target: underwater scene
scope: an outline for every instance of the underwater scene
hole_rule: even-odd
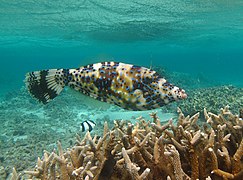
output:
[[[0,180],[34,179],[47,180],[61,179],[66,180],[143,180],[185,180],[193,179],[222,180],[228,179],[243,180],[243,0],[213,0],[119,0],[61,0],[52,1],[18,0],[0,0],[0,143]]]

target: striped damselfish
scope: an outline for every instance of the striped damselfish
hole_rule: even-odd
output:
[[[25,81],[27,88],[32,96],[45,104],[52,100],[62,91],[65,86],[68,86],[80,92],[98,100],[114,104],[128,110],[148,110],[158,108],[176,100],[188,98],[184,90],[167,82],[167,80],[156,72],[150,69],[143,67],[117,62],[102,62],[100,63],[92,64],[75,69],[53,69],[37,71],[27,73]]]
[[[82,122],[81,125],[81,131],[84,132],[88,130],[90,133],[96,125],[96,123],[94,121],[90,120],[86,120]]]

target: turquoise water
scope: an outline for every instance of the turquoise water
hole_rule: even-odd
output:
[[[39,2],[33,1],[0,1],[0,64],[1,94],[22,87],[24,75],[28,71],[51,68],[76,67],[87,64],[107,60],[115,60],[150,67],[151,61],[154,66],[159,65],[170,70],[194,75],[201,74],[219,82],[223,84],[231,84],[243,87],[243,75],[242,71],[243,61],[243,4],[242,0],[230,1],[177,1],[167,1],[119,1],[119,4],[115,1],[60,1],[55,2],[43,1]]]
[[[70,139],[78,132],[81,119],[93,117],[92,112],[102,116],[103,108],[107,111],[102,120],[111,112],[122,111],[116,107],[104,107],[91,101],[92,106],[86,104],[87,99],[67,90],[58,97],[56,101],[45,106],[39,104],[26,93],[23,81],[27,72],[44,69],[57,68],[76,68],[87,64],[113,60],[148,67],[161,67],[165,69],[165,78],[169,78],[171,82],[178,82],[180,87],[190,91],[195,88],[213,88],[226,85],[232,85],[239,89],[234,90],[240,98],[243,86],[243,0],[237,0],[232,1],[226,0],[165,0],[161,1],[155,0],[133,0],[127,1],[105,0],[101,1],[89,0],[78,1],[72,0],[53,1],[15,0],[11,1],[1,0],[0,5],[0,92],[1,101],[0,120],[2,126],[0,140],[0,150],[3,150],[2,155],[12,151],[16,154],[8,154],[8,160],[0,155],[0,165],[8,167],[6,171],[10,173],[12,163],[21,171],[27,167],[34,166],[36,157],[41,155],[44,149],[52,150],[56,141],[61,138],[68,143],[63,143],[64,148],[73,143]],[[29,147],[26,158],[19,154],[23,152],[21,148],[26,146],[27,143],[38,142],[36,147]],[[177,103],[166,111],[174,114]],[[236,102],[242,107],[243,99]],[[20,164],[24,158],[26,164]],[[229,103],[227,98],[225,105]],[[19,161],[15,161],[16,155]],[[83,110],[88,112],[82,114]],[[228,96],[235,96],[229,93]],[[226,92],[230,92],[229,87]]]

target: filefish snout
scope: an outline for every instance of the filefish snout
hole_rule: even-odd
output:
[[[184,91],[183,89],[179,92],[181,99],[186,99],[187,98],[187,94],[185,93],[185,89]]]
[[[185,90],[182,89],[175,86],[173,91],[172,92],[173,96],[175,100],[186,99],[187,98],[187,94],[186,94]]]

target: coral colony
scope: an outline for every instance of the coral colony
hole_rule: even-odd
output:
[[[156,113],[150,113],[153,122],[146,121],[143,117],[137,118],[137,124],[132,124],[126,121],[114,121],[114,127],[109,129],[107,123],[104,123],[103,137],[91,136],[88,131],[82,140],[77,134],[76,145],[65,150],[63,150],[61,143],[57,143],[58,149],[51,152],[45,151],[42,158],[38,158],[36,166],[33,170],[24,171],[22,174],[18,174],[13,168],[12,179],[17,179],[21,177],[27,177],[31,179],[40,179],[44,180],[49,179],[108,179],[115,180],[120,179],[124,180],[129,179],[133,179],[137,180],[144,179],[175,179],[179,180],[186,179],[243,179],[243,164],[242,160],[243,152],[243,133],[242,129],[243,125],[242,116],[231,113],[228,106],[221,109],[219,114],[210,113],[204,108],[204,123],[199,122],[199,113],[186,117],[178,107],[178,121],[174,125],[170,119],[167,124],[161,125],[160,120]]]

